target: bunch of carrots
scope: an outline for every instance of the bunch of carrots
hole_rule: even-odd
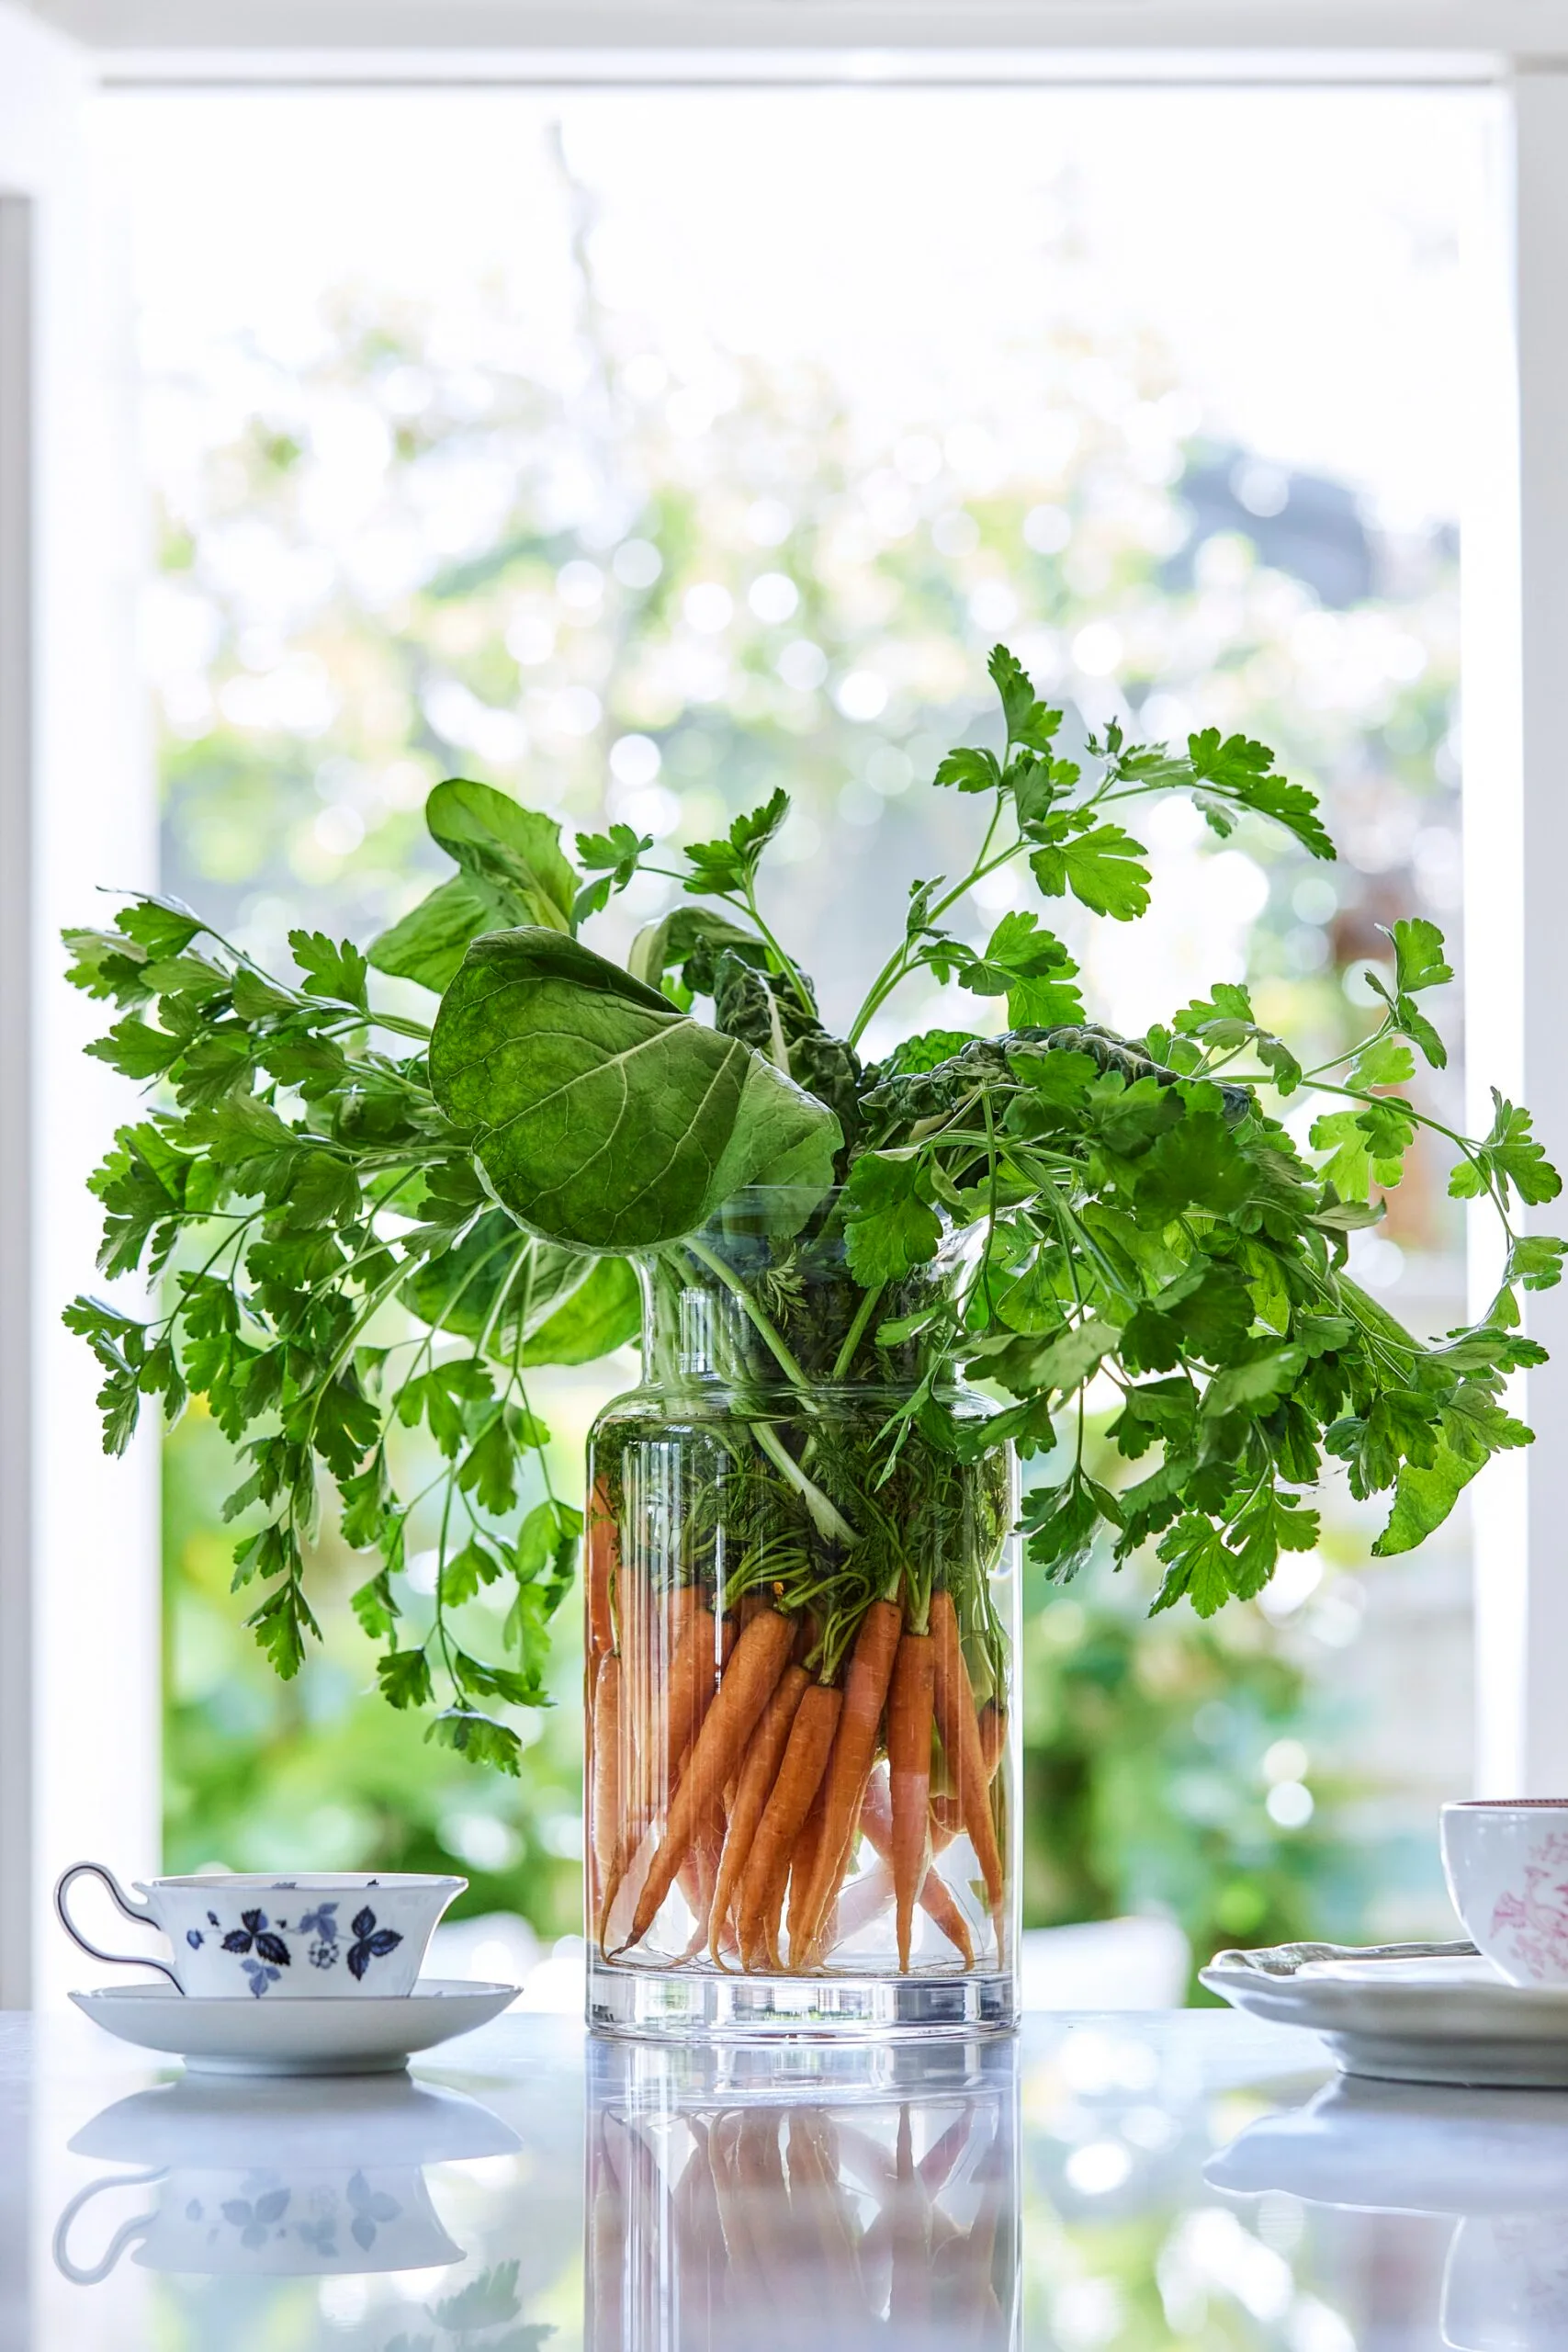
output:
[[[752,1971],[816,1969],[892,1905],[900,1971],[908,1971],[917,1908],[926,1913],[970,1970],[976,1961],[968,1919],[935,1860],[958,1836],[968,1835],[983,1882],[999,1965],[1004,1946],[1004,1878],[995,1783],[1006,1744],[1007,1720],[993,1699],[976,1705],[953,1596],[945,1588],[871,1600],[829,1679],[809,1611],[788,1611],[752,1592],[728,1611],[698,1582],[673,1585],[662,1595],[619,1567],[614,1520],[596,1493],[589,1524],[587,1654],[591,1836],[590,1918],[603,1953],[613,1959],[642,1944],[677,1884],[696,1924],[683,1957]],[[877,1858],[875,1867],[845,1886],[864,1839]],[[933,1731],[941,1747],[933,1782]]]

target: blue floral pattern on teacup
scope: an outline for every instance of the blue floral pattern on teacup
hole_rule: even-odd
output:
[[[351,1926],[355,1940],[348,1951],[347,1962],[350,1973],[358,1982],[363,1980],[372,1959],[386,1957],[400,1944],[402,1938],[399,1931],[377,1928],[375,1912],[367,1906],[355,1915]]]
[[[272,1984],[279,1981],[282,1968],[291,1965],[291,1956],[281,1934],[269,1925],[266,1914],[258,1908],[241,1913],[242,1926],[223,1936],[222,1950],[243,1956],[242,1964],[253,1996],[262,1997]],[[286,1927],[288,1922],[279,1920],[277,1927]]]
[[[299,1924],[299,1932],[314,1938],[308,1948],[307,1956],[312,1967],[323,1970],[334,1966],[339,1956],[337,1916],[338,1902],[333,1899],[303,1913]]]
[[[355,1914],[351,1926],[352,1941],[344,1945],[337,1918],[338,1902],[335,1898],[304,1911],[292,1931],[296,1937],[310,1939],[304,1946],[305,1957],[318,1970],[331,1969],[346,1948],[347,1969],[356,1983],[363,1982],[373,1961],[387,1957],[403,1942],[401,1932],[378,1925],[375,1911],[367,1905]],[[290,1923],[281,1916],[272,1919],[260,1907],[242,1912],[240,1926],[221,1935],[221,1950],[238,1957],[252,1996],[261,1998],[294,1962],[286,1936]],[[194,1951],[204,1941],[200,1929],[186,1930],[186,1941]],[[214,1929],[221,1923],[209,1912]]]

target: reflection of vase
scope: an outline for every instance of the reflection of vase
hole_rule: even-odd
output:
[[[670,2051],[599,2045],[592,2057],[587,2140],[586,2337],[588,2352],[781,2352],[785,2346],[840,2352],[892,2341],[904,2352],[1010,2352],[1021,2343],[1019,2160],[1016,2054],[1010,2042],[960,2041],[855,2050],[802,2043],[776,2052],[754,2049]]]
[[[646,1264],[645,1382],[602,1415],[592,1440],[588,1594],[590,2015],[596,2026],[647,2034],[982,2029],[1013,2022],[1017,1821],[1011,1680],[1018,1629],[1010,1449],[980,1447],[988,1408],[957,1384],[928,1381],[927,1339],[975,1272],[960,1249],[870,1294],[847,1271],[840,1199],[764,1189],[739,1194],[712,1227]]]
[[[94,2118],[71,2142],[74,2152],[152,2168],[103,2175],[78,2191],[61,2213],[53,2242],[57,2265],[66,2278],[85,2285],[108,2275],[129,2247],[136,2263],[156,2270],[243,2276],[345,2275],[446,2266],[462,2258],[432,2206],[423,2167],[431,2163],[509,2153],[519,2144],[512,2129],[469,2098],[401,2080],[345,2078],[326,2105],[317,2082],[286,2081],[233,2085],[195,2076],[120,2100]],[[90,2260],[80,2254],[85,2210],[113,2190],[132,2188],[137,2210],[118,2224],[104,2249]]]

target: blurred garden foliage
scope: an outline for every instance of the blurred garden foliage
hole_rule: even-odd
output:
[[[1340,486],[1295,477],[1204,437],[1201,407],[1145,334],[1054,322],[998,330],[998,413],[873,418],[820,367],[779,370],[718,347],[663,349],[648,323],[601,300],[591,270],[592,193],[564,180],[579,272],[572,364],[547,370],[502,293],[442,315],[361,288],[334,297],[312,356],[214,351],[210,381],[150,385],[161,548],[147,624],[160,715],[165,883],[265,957],[297,922],[368,936],[429,887],[423,797],[446,775],[476,775],[578,826],[609,816],[672,841],[705,836],[779,783],[795,797],[773,880],[831,1014],[849,1001],[864,936],[899,925],[909,880],[953,867],[971,804],[925,788],[942,752],[987,725],[986,650],[1003,632],[1078,728],[1116,715],[1157,739],[1211,723],[1259,734],[1325,799],[1343,863],[1316,870],[1279,838],[1215,842],[1177,808],[1155,816],[1156,908],[1137,938],[1071,909],[1061,916],[1104,1018],[1130,1028],[1246,968],[1264,1023],[1332,1052],[1346,1023],[1345,966],[1385,948],[1376,925],[1420,910],[1452,927],[1458,902],[1455,552],[1448,536],[1384,529]],[[1145,1625],[1142,1593],[1094,1569],[1068,1599],[1032,1595],[1027,1623],[1029,1918],[1037,1925],[1162,1903],[1201,1945],[1355,1926],[1363,1900],[1336,1808],[1356,1795],[1312,1771],[1307,1811],[1265,1807],[1271,1781],[1302,1787],[1351,1602],[1334,1589],[1365,1549],[1347,1503],[1292,1606],[1220,1632],[1171,1617]],[[523,1786],[485,1780],[378,1702],[346,1595],[364,1572],[328,1531],[340,1592],[321,1656],[281,1687],[242,1630],[217,1504],[230,1479],[218,1432],[193,1412],[166,1444],[168,1865],[457,1867],[474,1881],[465,1909],[516,1906],[547,1936],[579,1925],[577,1650],[563,1626],[551,1712],[529,1717]],[[562,1491],[577,1491],[582,1431],[610,1385],[604,1369],[540,1382]],[[1452,1251],[1448,1206],[1418,1169],[1386,1230],[1409,1252]],[[660,909],[662,884],[640,876],[595,936],[607,950]],[[910,1029],[942,1020],[935,983],[897,1008]],[[1438,1114],[1463,1081],[1457,1068],[1427,1083]],[[992,921],[1015,885],[997,876]]]

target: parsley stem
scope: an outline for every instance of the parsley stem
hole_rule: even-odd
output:
[[[754,881],[749,880],[746,890],[746,908],[763,940],[777,960],[781,976],[787,980],[802,1011],[813,1022],[818,1016],[816,1004],[797,968],[782,946],[761,914],[756,900]]]
[[[849,1045],[855,1047],[873,1016],[915,967],[917,940],[907,937],[878,974],[861,1006],[847,1036]],[[1027,844],[1021,833],[994,856],[980,858],[964,879],[928,910],[926,921],[929,927],[987,876],[1010,861]],[[987,845],[995,830],[995,816],[986,837]]]
[[[864,1294],[835,1361],[829,1378],[835,1384],[844,1377],[883,1292],[885,1285],[880,1283]]]
[[[1434,1117],[1418,1110],[1404,1097],[1377,1097],[1331,1081],[1314,1080],[1314,1091],[1331,1093],[1363,1103],[1396,1100],[1413,1122],[1444,1136],[1480,1172],[1487,1197],[1493,1201],[1506,1231],[1513,1235],[1506,1202],[1472,1141]]]
[[[717,1276],[737,1299],[790,1382],[805,1397],[808,1397],[813,1385],[773,1324],[741,1282],[721,1258],[696,1237],[688,1237],[682,1246],[688,1253]]]

